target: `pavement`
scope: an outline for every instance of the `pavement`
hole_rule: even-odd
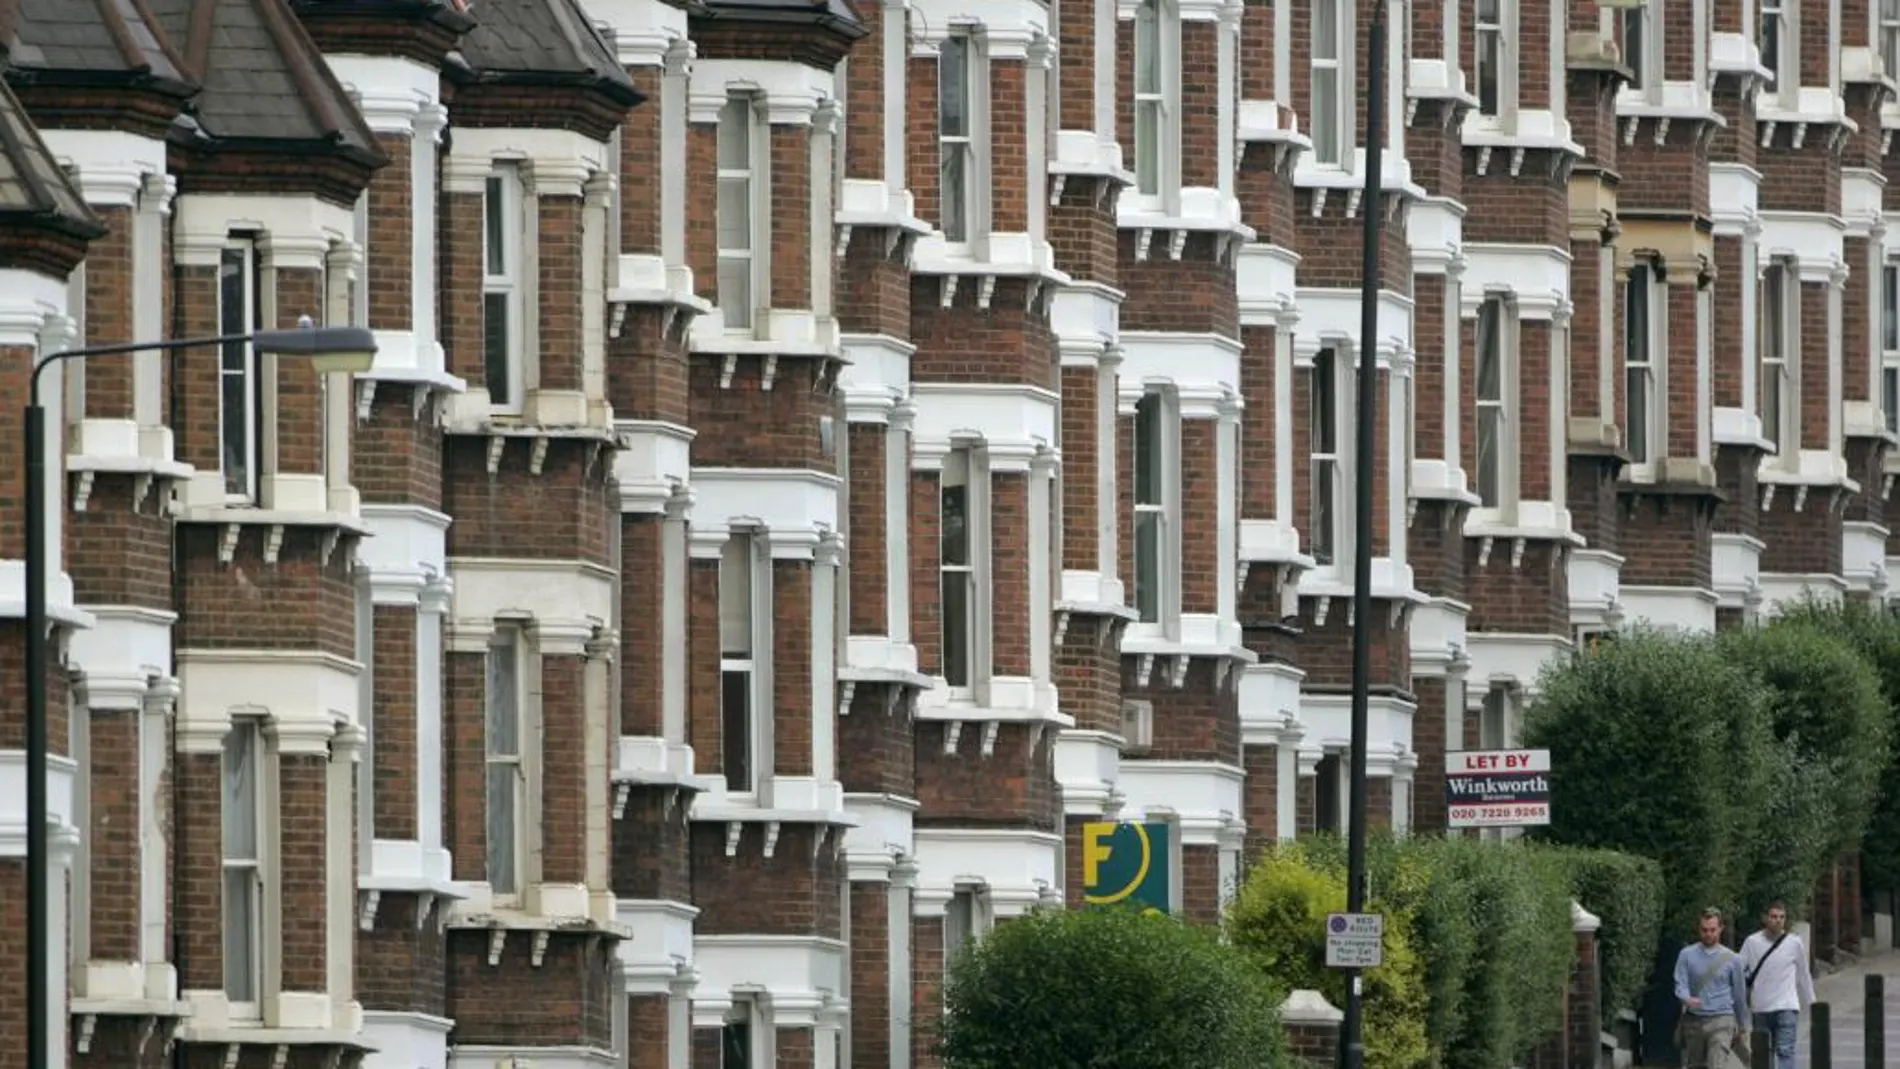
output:
[[[1817,1000],[1829,1003],[1832,1029],[1833,1069],[1870,1069],[1864,1050],[1866,1021],[1865,976],[1876,973],[1886,976],[1886,995],[1884,1008],[1886,1069],[1900,1069],[1900,951],[1889,949],[1851,962],[1838,970],[1815,978]],[[1811,1041],[1807,1033],[1808,1020],[1804,1016],[1798,1063],[1804,1067],[1812,1066]]]

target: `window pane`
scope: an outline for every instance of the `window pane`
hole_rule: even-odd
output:
[[[971,563],[968,506],[968,487],[961,485],[946,485],[941,488],[940,545],[940,561],[943,566],[967,566]]]
[[[1764,0],[1761,11],[1761,29],[1758,43],[1761,63],[1770,72],[1765,84],[1769,88],[1776,87],[1780,55],[1780,34],[1781,14],[1779,2]]]
[[[221,408],[220,443],[226,493],[236,495],[250,494],[251,452],[250,419],[251,385],[249,375],[240,371],[223,373],[221,377]]]
[[[753,652],[753,545],[750,536],[740,535],[730,538],[722,551],[719,575],[721,651],[724,658],[749,660]]]
[[[1900,432],[1900,368],[1884,368],[1882,373],[1883,391],[1883,400],[1882,404],[1885,415],[1887,429],[1891,432]]]
[[[485,207],[485,257],[487,274],[494,276],[505,276],[509,274],[506,256],[507,250],[505,218],[507,213],[506,186],[501,176],[490,176],[486,182]]]
[[[1782,366],[1777,364],[1763,368],[1761,407],[1762,434],[1778,451],[1781,444],[1782,432],[1783,392]]]
[[[751,182],[749,178],[722,178],[718,179],[717,208],[718,248],[727,251],[751,250],[752,244]]]
[[[954,687],[970,686],[972,598],[972,576],[968,571],[943,572],[941,590],[943,626],[943,667],[947,685]]]
[[[255,1003],[259,997],[256,974],[258,921],[260,905],[256,869],[249,867],[225,868],[223,876],[223,949],[224,987],[227,998],[233,1002]]]
[[[1482,305],[1478,319],[1476,396],[1479,401],[1501,401],[1503,397],[1501,347],[1501,318],[1500,303],[1493,298]]]
[[[1312,436],[1311,450],[1315,453],[1332,454],[1336,453],[1336,430],[1337,410],[1335,400],[1336,379],[1334,354],[1332,350],[1322,350],[1314,359],[1311,383],[1311,407],[1309,424]]]
[[[491,763],[487,767],[486,828],[486,875],[492,891],[497,894],[513,894],[518,892],[517,849],[516,835],[518,798],[519,766],[513,763]]]
[[[952,35],[941,44],[939,53],[938,90],[939,133],[943,136],[962,137],[969,134],[968,87],[969,41],[963,35]]]
[[[1501,461],[1502,411],[1497,405],[1479,407],[1477,414],[1477,488],[1482,504],[1494,508],[1500,501],[1501,480]]]
[[[513,366],[510,294],[505,293],[485,293],[483,303],[484,358],[485,378],[491,403],[501,405],[514,404],[512,393]]]
[[[1152,196],[1159,191],[1161,104],[1155,100],[1136,100],[1134,113],[1135,167],[1138,192]]]
[[[1496,32],[1480,29],[1477,40],[1478,54],[1476,63],[1477,71],[1479,110],[1481,114],[1496,115],[1499,111],[1499,84],[1502,48],[1500,35]]]
[[[1313,556],[1318,564],[1332,564],[1334,556],[1336,524],[1336,463],[1329,459],[1315,462],[1313,477],[1313,504],[1309,537]]]
[[[1314,5],[1313,46],[1313,58],[1321,60],[1336,60],[1339,56],[1339,0],[1316,0]]]
[[[1646,8],[1634,8],[1623,11],[1623,57],[1632,74],[1630,84],[1632,88],[1642,88],[1644,84],[1646,38],[1644,32],[1646,25]]]
[[[1626,442],[1632,460],[1638,463],[1647,462],[1650,458],[1649,436],[1651,423],[1649,390],[1650,378],[1647,368],[1629,368],[1626,378]]]
[[[750,1023],[742,1021],[728,1021],[722,1031],[722,1056],[721,1069],[754,1069],[751,1053],[752,1041]]]
[[[734,329],[749,329],[753,323],[752,262],[749,257],[721,257],[718,263],[718,302],[726,327]]]
[[[1626,334],[1626,362],[1647,364],[1649,360],[1650,319],[1649,314],[1650,277],[1646,268],[1639,267],[1633,270],[1626,286],[1625,322]]]
[[[1339,106],[1337,88],[1337,71],[1331,68],[1314,68],[1312,75],[1312,94],[1310,124],[1316,162],[1337,164],[1341,159],[1341,132],[1339,126]]]
[[[1882,315],[1883,349],[1890,351],[1900,350],[1900,268],[1888,264],[1882,271]]]
[[[963,241],[968,239],[968,149],[962,142],[944,144],[940,170],[941,227],[948,241]]]
[[[519,726],[519,678],[518,647],[511,638],[504,643],[493,646],[487,653],[486,734],[487,753],[493,756],[517,756],[520,751]]]
[[[752,105],[745,97],[728,99],[721,112],[718,131],[717,168],[724,170],[749,170],[751,161]]]
[[[1154,0],[1143,0],[1136,12],[1134,46],[1135,92],[1139,94],[1160,93],[1159,21]]]
[[[746,792],[754,789],[753,761],[754,733],[752,690],[753,675],[748,671],[724,671],[721,678],[722,744],[722,771],[729,791]]]
[[[223,857],[228,860],[254,861],[258,858],[257,729],[253,722],[246,721],[234,724],[224,740],[223,759],[224,793],[222,811],[223,837]]]
[[[1162,538],[1162,513],[1154,510],[1137,511],[1135,518],[1135,590],[1136,606],[1143,622],[1157,622],[1160,618],[1160,561]]]
[[[1162,503],[1161,439],[1160,398],[1158,394],[1148,393],[1137,402],[1134,428],[1135,500],[1137,504],[1158,505]]]

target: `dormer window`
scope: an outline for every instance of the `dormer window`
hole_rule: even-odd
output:
[[[526,232],[521,174],[515,164],[499,164],[486,179],[484,203],[484,270],[483,279],[484,375],[491,405],[502,412],[519,412],[524,391],[525,309],[526,272],[524,267],[523,238]]]

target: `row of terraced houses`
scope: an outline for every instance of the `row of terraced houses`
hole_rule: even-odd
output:
[[[73,365],[57,376],[52,801],[62,1064],[98,1067],[808,1069],[928,1068],[946,961],[992,926],[1038,906],[1080,902],[1082,824],[1136,818],[1173,824],[1175,910],[1215,918],[1251,848],[1345,819],[1355,478],[1368,465],[1375,485],[1370,803],[1375,824],[1442,829],[1445,751],[1510,744],[1543,664],[1623,621],[1707,630],[1752,619],[1799,594],[1886,599],[1900,385],[1900,230],[1886,227],[1900,9],[1882,0],[575,0],[8,0],[0,14],[0,440],[15,450],[30,360],[65,346],[216,335],[315,321],[372,327],[381,345],[371,374],[324,375],[235,343]],[[13,451],[0,490],[0,1067],[23,1057],[22,475]],[[1376,353],[1361,353],[1359,237],[1367,212],[1384,222]],[[1377,454],[1354,455],[1358,373],[1377,373]],[[1386,118],[1382,196],[1364,199],[1367,108]],[[1845,890],[1816,929],[1822,945],[1853,945],[1860,911]],[[1384,56],[1362,48],[1378,3],[1394,28]],[[1387,94],[1369,100],[1369,62],[1385,63]]]

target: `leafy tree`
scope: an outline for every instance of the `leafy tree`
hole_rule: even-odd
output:
[[[1804,907],[1814,884],[1841,851],[1858,845],[1874,807],[1881,775],[1887,765],[1890,712],[1881,692],[1879,677],[1854,647],[1824,629],[1798,619],[1729,632],[1720,637],[1717,648],[1734,664],[1753,674],[1765,688],[1773,736],[1770,790],[1758,799],[1767,817],[1757,835],[1746,907],[1750,915],[1773,898],[1784,898],[1798,911]]]
[[[1891,613],[1857,600],[1829,603],[1810,598],[1783,609],[1781,621],[1817,629],[1851,644],[1879,676],[1888,718],[1889,754],[1880,771],[1875,797],[1862,840],[1861,867],[1864,884],[1871,889],[1887,890],[1900,889],[1900,621]]]
[[[1118,910],[1040,910],[1002,925],[957,957],[950,970],[938,1044],[946,1069],[1280,1069],[1290,1064],[1276,1013],[1281,998],[1261,974],[1209,932],[1165,916]]]
[[[1576,901],[1600,918],[1598,950],[1602,1019],[1606,1030],[1620,1011],[1638,1008],[1655,961],[1662,918],[1664,887],[1663,875],[1655,861],[1613,851],[1571,848],[1564,851]]]
[[[1526,720],[1525,743],[1552,753],[1552,823],[1544,837],[1563,844],[1616,849],[1656,860],[1665,876],[1664,923],[1670,931],[1691,932],[1698,910],[1709,905],[1739,908],[1748,889],[1756,837],[1765,822],[1762,801],[1770,792],[1772,752],[1767,694],[1758,678],[1720,653],[1711,637],[1633,629],[1583,655],[1549,664]]]

